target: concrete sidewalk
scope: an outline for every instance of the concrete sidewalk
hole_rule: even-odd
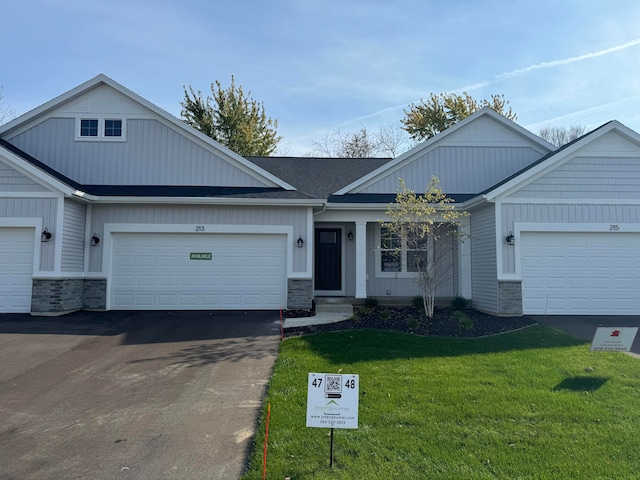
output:
[[[319,304],[316,308],[316,314],[310,317],[290,318],[285,319],[284,328],[290,328],[325,324],[338,322],[346,320],[353,316],[353,306],[350,304]]]

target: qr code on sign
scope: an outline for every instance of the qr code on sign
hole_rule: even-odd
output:
[[[325,393],[341,393],[341,375],[332,375],[334,376],[327,375],[325,378]]]

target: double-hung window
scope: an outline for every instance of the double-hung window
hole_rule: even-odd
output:
[[[425,266],[428,260],[429,250],[429,242],[427,238],[409,238],[384,226],[379,226],[379,254],[377,258],[378,273],[381,277],[392,276],[396,277],[400,276],[413,277],[419,270]]]

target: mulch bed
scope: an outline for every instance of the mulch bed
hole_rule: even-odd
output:
[[[537,323],[526,317],[499,317],[486,314],[470,309],[461,310],[457,311],[449,308],[437,308],[432,318],[428,319],[421,310],[411,307],[388,307],[378,306],[369,308],[365,307],[354,309],[354,316],[349,320],[328,324],[289,328],[285,328],[285,336],[289,337],[323,332],[344,331],[360,329],[373,329],[388,330],[427,336],[457,337],[468,338],[479,337],[497,334],[517,330]],[[289,316],[305,316],[303,312],[289,313]]]

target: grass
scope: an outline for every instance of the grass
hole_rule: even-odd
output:
[[[267,479],[421,479],[617,479],[636,478],[640,467],[640,361],[620,353],[589,352],[589,344],[548,328],[540,326],[505,335],[478,339],[446,339],[370,330],[317,334],[283,341],[264,405],[271,404]],[[308,372],[340,372],[360,375],[359,429],[334,431],[334,469],[329,469],[329,430],[305,427]],[[262,474],[265,419],[263,414],[246,479],[261,479]]]

